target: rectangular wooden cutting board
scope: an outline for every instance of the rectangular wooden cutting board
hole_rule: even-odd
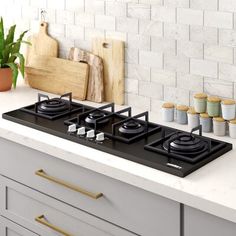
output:
[[[72,92],[74,98],[81,100],[85,100],[87,91],[88,79],[88,75],[89,69],[87,64],[83,63],[75,62],[63,59],[56,58],[44,56],[35,55],[32,56],[26,69],[27,77],[29,85],[34,88],[48,92],[62,95],[63,94],[68,92]]]
[[[118,40],[98,38],[94,38],[92,42],[92,52],[103,59],[104,69],[104,93],[105,101],[109,102],[113,102],[119,105],[123,105],[124,103],[125,81],[124,77],[125,73],[124,60],[125,62],[125,56],[124,42]]]

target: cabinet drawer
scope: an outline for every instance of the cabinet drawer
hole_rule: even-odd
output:
[[[49,236],[57,236],[59,235],[72,236],[134,236],[134,234],[114,225],[104,221],[84,212],[45,195],[4,177],[0,177],[1,189],[1,214],[6,217],[33,231],[40,235]]]
[[[39,235],[32,232],[20,226],[9,220],[4,217],[0,216],[0,235],[3,236],[39,236]]]
[[[173,201],[151,193],[127,184],[75,165],[15,143],[0,138],[1,154],[0,159],[1,163],[0,168],[0,173],[21,183],[69,204],[129,230],[138,234],[149,236],[163,235],[168,236],[178,236],[180,231],[180,204]],[[34,174],[37,170],[38,175]],[[96,199],[91,197],[99,197]]]

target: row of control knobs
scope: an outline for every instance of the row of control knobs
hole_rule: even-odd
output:
[[[77,129],[76,124],[71,124],[73,125],[68,126],[68,132],[71,133],[76,133],[77,131],[77,135],[81,136],[85,136],[86,135],[86,138],[91,139],[95,138],[95,132],[94,130],[90,130],[86,132],[86,131],[85,127],[81,127]],[[104,133],[101,132],[96,135],[96,141],[100,142],[104,141],[105,138]]]

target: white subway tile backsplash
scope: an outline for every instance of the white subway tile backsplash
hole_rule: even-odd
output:
[[[152,36],[161,37],[163,36],[163,23],[156,21],[144,20],[140,20],[139,23],[139,34],[142,35]]]
[[[117,17],[116,20],[116,28],[117,26],[116,30],[123,32],[132,33],[137,34],[138,32],[138,28],[139,24],[138,19],[134,18],[129,18]]]
[[[234,0],[219,0],[219,7],[220,11],[223,11],[236,12],[236,1]]]
[[[213,10],[217,11],[218,7],[218,0],[190,0],[190,7],[194,9],[209,10]],[[226,0],[222,0],[224,1]]]
[[[89,14],[96,14],[101,15],[105,13],[105,1],[101,0],[85,0],[85,12]]]
[[[127,15],[127,4],[123,2],[107,2],[106,5],[106,14],[111,16],[126,17]]]
[[[142,50],[150,50],[150,37],[148,36],[137,34],[128,34],[128,41],[127,41],[129,49],[130,48],[136,48]]]
[[[224,97],[233,98],[233,83],[231,82],[224,81],[222,80],[209,78],[205,78],[204,81],[204,92],[205,92],[211,95],[215,95],[217,96]]]
[[[138,64],[139,62],[139,50],[135,48],[125,48],[125,62],[134,64]]]
[[[194,26],[190,26],[190,40],[194,42],[198,42],[212,44],[217,44],[218,40],[218,30],[215,28],[210,27]]]
[[[143,110],[148,110],[150,109],[151,99],[150,97],[147,97],[139,95],[128,93],[127,96],[127,100],[126,102],[131,106],[133,106],[139,108]]]
[[[175,87],[176,85],[176,72],[163,70],[153,69],[151,69],[151,81],[157,83],[167,86]]]
[[[232,29],[233,27],[233,14],[228,12],[224,12],[210,11],[205,11],[204,14],[204,25],[208,27],[213,27],[227,29]]]
[[[188,73],[189,71],[189,58],[183,55],[178,55],[176,56],[172,54],[164,54],[164,69],[168,71],[172,71]]]
[[[126,78],[125,83],[125,92],[129,93],[138,94],[139,82],[138,80],[134,79]]]
[[[47,11],[46,20],[49,24],[49,34],[60,42],[60,56],[66,59],[70,47],[75,46],[90,51],[92,38],[97,37],[103,37],[121,40],[125,42],[125,70],[126,80],[125,84],[126,100],[129,105],[144,109],[156,111],[160,109],[163,99],[174,102],[188,105],[194,92],[204,92],[225,97],[236,98],[236,0],[230,0],[56,0],[44,0],[40,1],[32,0],[10,0],[1,4],[0,13],[4,18],[6,25],[17,23],[18,27],[17,34],[30,26],[30,33],[38,33],[40,21],[40,11],[42,7]],[[10,6],[14,5],[14,9]]]
[[[222,63],[220,63],[219,66],[219,78],[222,80],[236,82],[236,66],[234,65]]]
[[[195,42],[187,41],[177,41],[177,54],[182,54],[187,57],[192,58],[203,58],[203,45],[204,44]]]
[[[72,11],[63,10],[59,10],[57,11],[56,12],[56,22],[59,24],[74,24],[75,22],[75,13]]]
[[[139,94],[142,96],[144,96],[161,100],[163,99],[163,85],[156,83],[149,82],[143,81],[139,81]]]
[[[144,19],[150,19],[150,13],[151,9],[149,4],[142,4],[138,3],[140,4],[134,3],[128,3],[128,15],[127,13],[128,17],[130,17]]]
[[[188,8],[189,8],[189,0],[164,0],[164,6],[170,7],[174,8],[172,7]]]
[[[189,40],[189,26],[187,25],[176,24],[168,23],[164,23],[164,37],[169,39],[184,40],[186,41]]]
[[[84,12],[85,6],[85,1],[83,0],[66,0],[65,3],[65,8],[68,10],[76,12]]]
[[[65,9],[65,0],[55,0],[57,1],[53,0],[47,0],[47,7],[52,9],[63,10]]]
[[[101,15],[95,15],[95,27],[99,29],[110,30],[115,30],[116,24],[115,17],[111,16]]]
[[[79,26],[82,26],[90,28],[90,27],[94,27],[95,23],[95,19],[94,15],[85,13],[77,13],[75,19],[75,24]]]
[[[210,61],[197,59],[191,59],[190,62],[190,73],[192,74],[199,75],[207,77],[217,78],[218,74],[218,71],[217,62]]]
[[[217,45],[210,45],[206,44],[204,48],[204,59],[208,60],[219,61],[217,62],[233,63],[233,48],[230,47],[226,47]]]
[[[234,30],[230,30],[222,29],[220,30],[219,31],[219,44],[226,46],[232,47],[236,47],[236,31]]]
[[[139,54],[139,61],[140,65],[145,66],[151,67],[154,68],[162,68],[163,66],[163,55],[162,53],[158,53],[147,51],[140,51]]]
[[[169,87],[165,86],[164,89],[164,99],[165,101],[169,101],[173,102],[177,104],[184,104],[189,105],[189,92],[188,88],[184,89],[172,87]]]
[[[203,92],[204,87],[203,86],[203,76],[194,75],[190,74],[182,73],[177,73],[177,87],[180,88],[185,89],[189,89],[190,91],[194,91]]]
[[[83,39],[84,37],[84,28],[80,26],[70,25],[66,25],[66,38],[71,39],[79,39],[77,38]]]
[[[163,6],[153,6],[152,9],[151,19],[155,21],[167,22],[171,23],[175,23],[176,21],[176,10],[175,8],[171,8]]]
[[[126,75],[131,78],[134,78],[140,80],[146,81],[150,81],[150,69],[149,67],[141,66],[137,64],[126,64],[127,68]]]
[[[169,39],[156,37],[152,36],[154,37],[151,37],[151,51],[165,53],[170,53],[175,54],[176,50],[176,40],[174,39]]]
[[[203,11],[201,10],[188,9],[182,8],[178,8],[177,11],[177,23],[181,24],[196,25],[202,26],[203,24]]]

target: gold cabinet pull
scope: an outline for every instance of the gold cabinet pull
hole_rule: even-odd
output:
[[[41,169],[35,172],[36,175],[46,179],[50,181],[63,186],[70,189],[83,194],[93,199],[98,199],[102,197],[103,195],[103,193],[93,193],[79,187],[68,183],[64,181],[48,175]]]
[[[58,227],[51,224],[47,222],[44,216],[45,215],[41,215],[37,217],[36,216],[35,221],[57,232],[60,233],[65,236],[72,236],[72,235],[66,232]]]

